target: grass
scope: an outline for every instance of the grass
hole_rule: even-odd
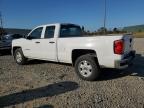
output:
[[[132,34],[135,36],[133,37],[138,38],[144,38],[144,32],[137,32]]]

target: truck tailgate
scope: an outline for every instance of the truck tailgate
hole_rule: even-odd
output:
[[[127,54],[133,50],[133,36],[131,35],[124,35],[124,39],[123,37],[124,41],[124,54]]]

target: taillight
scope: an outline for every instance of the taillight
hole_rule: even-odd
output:
[[[119,55],[123,54],[124,50],[124,40],[117,40],[115,41],[114,42],[114,53],[117,54],[121,54]]]

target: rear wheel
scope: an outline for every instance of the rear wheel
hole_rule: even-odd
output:
[[[80,78],[85,79],[83,80],[93,81],[97,79],[99,75],[100,71],[100,69],[99,65],[94,56],[90,55],[85,55],[81,56],[76,60],[75,67],[76,72]]]
[[[14,54],[14,58],[17,64],[22,65],[23,65],[27,62],[27,58],[24,56],[21,48],[19,48],[15,50]]]

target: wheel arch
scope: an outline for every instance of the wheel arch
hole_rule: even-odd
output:
[[[97,54],[95,50],[87,49],[76,49],[72,50],[72,57],[71,55],[72,63],[73,67],[75,64],[76,59],[81,56],[84,55],[88,54],[89,55],[94,56],[96,61],[98,61],[97,56]]]
[[[14,55],[14,53],[16,50],[17,49],[22,47],[19,46],[14,46],[12,49],[12,55]]]

